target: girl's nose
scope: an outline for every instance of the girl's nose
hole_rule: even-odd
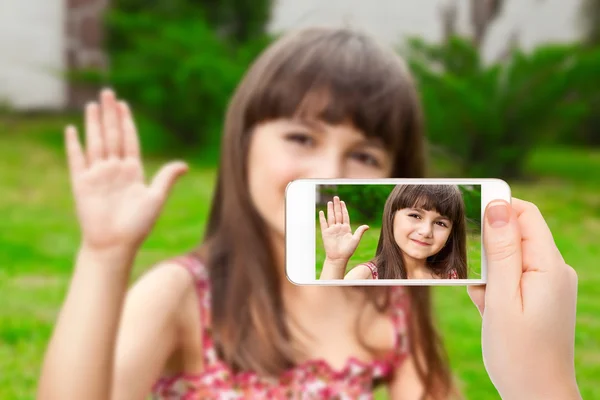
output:
[[[343,178],[344,169],[341,162],[331,157],[326,157],[324,155],[320,162],[315,162],[311,167],[311,174],[314,178],[319,179],[336,179]]]
[[[427,237],[431,237],[433,230],[430,224],[428,223],[423,222],[419,227],[419,232],[422,236]]]

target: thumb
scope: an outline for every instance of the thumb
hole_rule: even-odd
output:
[[[485,285],[467,285],[467,291],[470,298],[478,310],[482,317],[485,307]]]
[[[365,231],[369,229],[369,226],[365,225],[360,225],[362,226],[358,227],[353,236],[356,242],[360,241]]]
[[[502,301],[520,293],[520,283],[522,272],[522,260],[521,237],[516,214],[506,201],[497,200],[490,203],[486,209],[483,233],[483,242],[485,257],[487,264],[487,299]]]
[[[180,176],[187,172],[188,166],[184,162],[176,161],[167,164],[160,169],[153,179],[150,188],[164,198],[169,193],[175,182]]]

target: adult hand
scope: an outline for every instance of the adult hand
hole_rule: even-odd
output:
[[[483,233],[484,248],[486,253],[488,274],[487,285],[468,287],[469,295],[482,316],[482,349],[485,366],[493,383],[503,398],[508,399],[546,400],[557,399],[581,399],[577,386],[574,365],[574,341],[577,289],[577,275],[573,268],[566,264],[541,213],[535,205],[518,199],[512,199],[512,205],[502,201],[493,201],[486,210]]]

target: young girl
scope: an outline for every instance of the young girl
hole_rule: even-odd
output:
[[[466,227],[465,208],[461,192],[456,185],[396,185],[385,202],[381,232],[375,258],[363,264],[358,265],[345,275],[345,279],[467,279]],[[336,235],[329,227],[321,212],[321,225],[324,245],[326,250],[326,261],[323,269],[330,268],[328,260],[341,258],[349,260],[355,249],[354,243],[356,237],[360,238],[365,228],[361,227],[357,230],[357,235]],[[341,215],[349,220],[347,206],[336,197],[328,209],[329,216]],[[340,248],[351,250],[345,253],[335,252]]]
[[[184,164],[171,164],[159,173],[149,188],[145,188],[136,132],[127,105],[117,102],[112,91],[102,92],[100,108],[92,104],[86,110],[87,153],[84,158],[72,127],[66,132],[75,198],[83,237],[72,284],[48,352],[41,384],[41,393],[66,398],[139,398],[151,391],[155,398],[354,398],[369,397],[375,388],[385,384],[397,398],[447,398],[454,390],[447,359],[432,318],[428,288],[388,288],[296,287],[286,279],[284,261],[284,199],[287,183],[298,178],[357,178],[420,177],[424,175],[424,147],[418,98],[410,74],[396,53],[362,34],[344,29],[305,29],[285,36],[265,51],[250,68],[233,97],[226,115],[219,171],[205,238],[196,250],[158,263],[133,287],[122,307],[126,284],[135,255],[150,230],[176,177],[185,171]],[[94,370],[80,367],[82,358],[94,365]]]
[[[71,179],[82,239],[71,284],[45,357],[39,388],[39,399],[140,399],[152,392],[154,398],[224,399],[249,398],[370,398],[375,387],[386,384],[393,399],[446,398],[454,391],[447,361],[433,322],[428,288],[366,288],[294,286],[284,276],[284,196],[287,183],[295,178],[368,178],[424,176],[423,146],[417,97],[407,70],[393,51],[380,46],[367,37],[347,30],[309,29],[287,35],[264,52],[251,68],[234,95],[226,116],[222,157],[205,239],[197,250],[160,262],[140,279],[125,297],[127,284],[137,251],[153,226],[175,180],[186,171],[185,163],[168,163],[146,186],[137,134],[127,104],[117,101],[111,90],[102,92],[100,106],[92,104],[86,108],[85,150],[71,126],[66,131],[66,145]],[[496,357],[497,375],[504,376],[512,370]]]

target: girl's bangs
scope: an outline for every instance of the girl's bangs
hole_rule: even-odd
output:
[[[454,221],[458,219],[461,215],[461,208],[460,206],[462,197],[459,190],[453,186],[449,185],[415,185],[406,187],[404,195],[398,196],[394,209],[412,208],[421,209],[428,211],[435,211],[441,215],[449,218]]]
[[[355,33],[342,31],[326,35],[319,35],[296,42],[288,43],[288,47],[281,46],[276,53],[270,55],[270,70],[263,70],[260,78],[263,82],[257,89],[252,91],[246,118],[247,127],[269,120],[298,118],[321,121],[333,125],[349,123],[369,137],[378,137],[393,150],[397,148],[418,112],[412,91],[410,79],[399,57],[392,52],[387,52],[369,40]]]

